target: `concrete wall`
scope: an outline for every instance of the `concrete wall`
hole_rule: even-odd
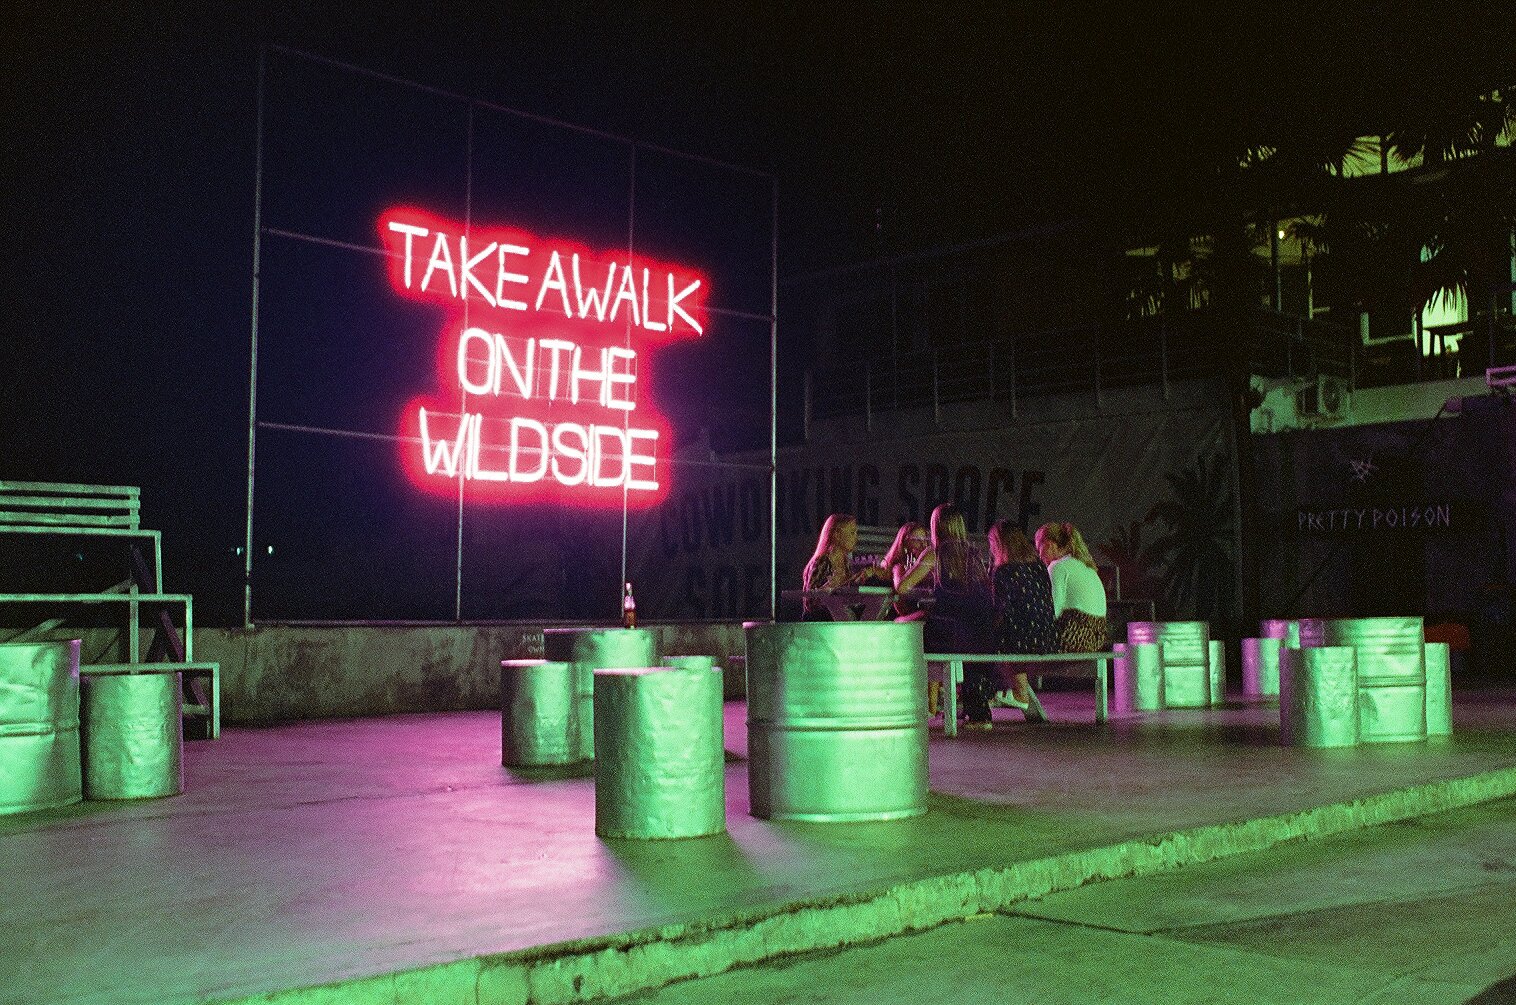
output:
[[[542,657],[542,625],[358,625],[268,625],[251,629],[196,629],[195,658],[221,663],[223,718],[226,722],[255,724],[295,719],[498,708],[499,660]],[[731,658],[745,653],[741,624],[658,624],[660,655],[714,655],[725,668],[728,697],[742,696],[742,663]]]

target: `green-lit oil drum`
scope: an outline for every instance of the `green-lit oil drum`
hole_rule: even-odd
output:
[[[82,677],[81,720],[84,795],[91,800],[116,800],[157,798],[176,795],[184,791],[183,764],[182,673],[169,671],[133,672],[130,665],[117,665],[109,673],[87,669]]]
[[[1245,700],[1278,699],[1280,690],[1280,656],[1283,640],[1279,638],[1266,637],[1262,638],[1244,638],[1241,643],[1243,690]]]
[[[1167,622],[1139,622],[1128,622],[1128,644],[1157,643],[1161,645],[1164,684],[1163,704],[1171,708],[1207,708],[1212,704],[1209,662],[1209,624],[1201,621]]]
[[[1156,643],[1115,643],[1112,649],[1119,654],[1113,661],[1113,691],[1112,712],[1116,715],[1127,715],[1137,712],[1160,711],[1163,707],[1164,679],[1160,645]]]
[[[806,622],[746,625],[748,705],[749,787],[752,815],[762,818],[832,822],[898,819],[926,812],[927,766],[926,670],[920,622]]]
[[[502,765],[514,767],[550,766],[575,763],[581,759],[577,695],[573,665],[566,662],[554,662],[538,659],[501,660]]]
[[[663,666],[694,670],[709,670],[714,668],[719,669],[716,664],[715,658],[711,656],[695,655],[686,655],[682,656],[665,656],[662,661]]]
[[[0,644],[0,814],[59,807],[82,800],[81,753],[79,734],[79,640],[53,642]]]
[[[1426,737],[1426,683],[1423,622],[1420,617],[1376,617],[1353,619],[1307,619],[1301,621],[1301,646],[1307,648],[1323,646],[1351,646],[1357,655],[1359,741],[1365,743],[1421,741]]]
[[[1110,714],[1117,716],[1130,714],[1133,710],[1135,694],[1133,686],[1135,682],[1132,674],[1127,651],[1127,644],[1123,642],[1113,642],[1111,648],[1116,655],[1111,664],[1111,681]]]
[[[1355,746],[1358,741],[1358,683],[1355,652],[1350,646],[1313,648],[1283,648],[1280,657],[1280,705],[1281,741],[1287,745],[1316,748]]]
[[[594,733],[593,670],[605,668],[645,668],[657,665],[655,632],[647,629],[603,628],[563,628],[544,630],[544,652],[548,660],[573,663],[574,671],[580,741],[580,759],[587,760],[594,758]]]
[[[1210,706],[1215,707],[1225,704],[1225,690],[1226,672],[1225,647],[1221,640],[1211,639],[1208,644],[1209,662]]]
[[[1301,621],[1289,619],[1267,619],[1260,622],[1260,636],[1266,638],[1274,638],[1281,640],[1281,648],[1299,648],[1301,644]]]
[[[1450,647],[1447,643],[1427,643],[1425,649],[1426,691],[1426,723],[1428,736],[1447,736],[1453,733],[1452,710]]]
[[[725,762],[722,714],[722,680],[719,668],[709,666],[701,668],[665,667],[596,670],[595,830],[602,837],[653,839],[689,838],[721,833],[725,830]]]

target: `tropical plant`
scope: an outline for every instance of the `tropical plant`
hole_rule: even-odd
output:
[[[1132,521],[1124,526],[1118,526],[1107,541],[1097,545],[1095,550],[1109,563],[1118,569],[1123,595],[1139,598],[1148,598],[1154,595],[1156,583],[1152,573],[1153,562],[1150,550],[1144,547],[1143,540],[1144,521]]]
[[[1160,580],[1164,596],[1177,614],[1203,620],[1229,621],[1235,616],[1236,570],[1234,559],[1234,505],[1229,465],[1221,454],[1199,460],[1187,468],[1165,475],[1172,495],[1152,507],[1145,521],[1161,524],[1165,531],[1146,551],[1155,565],[1162,565]]]

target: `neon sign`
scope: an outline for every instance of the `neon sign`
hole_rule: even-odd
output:
[[[516,230],[470,228],[411,208],[396,208],[381,216],[378,230],[389,254],[391,284],[399,294],[448,306],[452,313],[435,365],[450,399],[418,398],[404,408],[401,431],[406,470],[421,488],[451,495],[461,479],[475,496],[499,501],[558,500],[593,506],[653,506],[667,495],[668,423],[638,389],[647,376],[647,348],[704,334],[706,279],[695,271],[637,257],[601,253]]]

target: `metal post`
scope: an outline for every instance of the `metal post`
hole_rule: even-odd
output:
[[[777,277],[778,183],[776,177],[771,180],[771,303],[770,308],[771,348],[770,495],[770,620],[777,620],[777,374]]]
[[[260,48],[258,71],[255,152],[255,178],[251,299],[248,447],[246,498],[246,524],[244,550],[244,628],[252,628],[253,513],[256,434],[256,419],[259,289],[261,254],[261,211],[262,191],[266,48]]]
[[[1160,314],[1158,320],[1159,325],[1161,378],[1164,401],[1170,400],[1170,385],[1168,365],[1167,342],[1166,322],[1164,316]]]
[[[1422,377],[1422,366],[1424,350],[1423,345],[1425,334],[1420,308],[1413,316],[1414,346],[1414,352],[1415,376],[1418,382]]]
[[[1274,280],[1274,310],[1278,313],[1282,313],[1282,274],[1280,252],[1278,221],[1271,221],[1269,226],[1271,263]]]
[[[460,464],[457,486],[457,501],[455,535],[455,622],[462,623],[461,608],[463,568],[464,501],[465,491],[464,470]],[[465,198],[465,232],[471,236],[472,212],[472,179],[475,105],[471,100],[468,105],[466,147]],[[469,326],[469,300],[465,297],[463,305],[465,331]],[[460,414],[466,414],[465,400],[460,396]]]
[[[628,239],[628,258],[633,256],[635,233],[636,177],[636,162],[637,144],[633,141],[629,147]],[[621,584],[627,583],[628,571],[628,487],[623,480],[622,491],[621,534],[621,574],[616,593],[618,606],[621,598]],[[625,347],[630,350],[631,314],[628,312],[625,331]],[[624,433],[629,428],[630,412],[623,412]]]

